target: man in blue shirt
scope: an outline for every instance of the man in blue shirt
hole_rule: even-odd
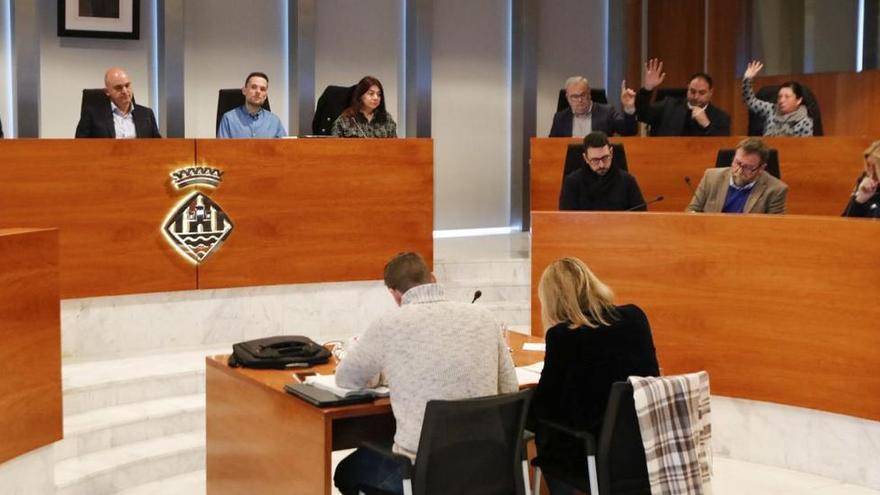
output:
[[[769,150],[763,141],[757,138],[746,138],[737,145],[734,158],[730,167],[707,169],[687,209],[690,212],[757,213],[784,213],[788,186],[765,171]]]
[[[287,133],[280,119],[273,113],[261,107],[268,97],[268,76],[260,72],[253,72],[247,76],[242,92],[245,98],[245,104],[224,114],[217,132],[217,138],[272,138],[285,137]]]

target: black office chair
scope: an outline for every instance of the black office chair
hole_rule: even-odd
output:
[[[769,154],[766,171],[771,175],[781,180],[781,172],[779,164],[778,151],[777,149],[770,149]],[[731,166],[735,153],[735,149],[720,149],[717,154],[715,167],[726,167]]]
[[[667,98],[671,98],[682,99],[686,98],[687,94],[687,88],[658,88],[654,91],[656,91],[655,102],[659,102]]]
[[[218,92],[218,99],[215,132],[219,130],[219,126],[223,115],[230,110],[241,106],[245,104],[245,98],[240,88],[236,88],[234,89],[220,89]],[[262,108],[268,111],[271,111],[268,96],[262,105]]]
[[[602,88],[591,88],[590,93],[592,101],[603,104],[607,104],[608,103],[606,91]],[[558,98],[557,108],[556,112],[560,112],[571,107],[567,101],[565,89],[564,88],[560,90]]]
[[[542,421],[540,426],[573,438],[583,444],[587,460],[587,471],[571,471],[568,463],[562,464],[548,458],[536,457],[532,463],[536,468],[533,494],[539,492],[541,473],[564,482],[591,495],[621,494],[632,495],[651,495],[644,448],[634,404],[632,384],[625,382],[617,382],[612,385],[601,429],[598,438],[588,432],[574,429],[554,422]]]
[[[110,106],[110,98],[105,94],[104,89],[99,88],[97,89],[82,89],[81,112],[81,116],[84,115],[86,109],[91,107],[100,106]]]
[[[403,474],[405,492],[417,495],[431,495],[465,493],[509,494],[524,495],[527,491],[527,461],[524,454],[523,432],[531,391],[527,390],[516,393],[453,401],[430,400],[426,407],[415,467],[409,458],[374,445],[366,445],[384,456],[398,462]],[[366,495],[382,494],[386,492],[361,488]],[[408,484],[411,491],[406,492]]]
[[[312,125],[312,134],[327,136],[331,135],[333,124],[341,113],[350,106],[356,85],[344,87],[331,85],[327,87],[318,99]]]
[[[814,94],[807,86],[801,84],[803,92],[803,104],[806,106],[808,115],[813,119],[813,136],[820,136],[824,135],[820,109]],[[753,136],[763,136],[765,123],[765,119],[749,110],[748,115],[748,135]],[[755,94],[759,100],[765,101],[776,104],[779,87],[777,84],[760,88]]]
[[[568,145],[562,178],[564,179],[567,175],[575,171],[579,168],[585,166],[583,155],[585,151],[583,143],[574,143]],[[610,143],[613,149],[612,160],[612,164],[621,170],[628,171],[628,165],[624,145],[621,143]]]

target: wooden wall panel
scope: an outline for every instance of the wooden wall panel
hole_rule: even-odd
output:
[[[410,250],[419,252],[428,260],[432,260],[433,200],[433,148],[430,139],[382,140],[199,140],[197,144],[197,162],[224,169],[224,182],[211,196],[230,216],[236,228],[221,249],[199,268],[199,288],[209,288],[275,284],[379,279],[386,261],[397,252]]]
[[[551,261],[567,254],[582,258],[616,292],[618,304],[637,303],[649,316],[663,373],[672,374],[708,369],[714,394],[800,406],[880,421],[880,364],[877,296],[880,292],[880,244],[858,241],[879,238],[880,223],[857,219],[815,217],[669,214],[538,212],[533,214],[532,249],[532,334],[541,335],[540,306],[535,293],[540,274]]]
[[[691,74],[704,68],[705,0],[662,0],[664,1],[648,1],[648,49],[647,58],[661,58],[664,63],[664,70],[667,75],[662,87],[685,87]]]
[[[757,77],[752,84],[755,91],[766,85],[777,85],[789,80],[795,80],[809,87],[815,95],[820,106],[825,136],[869,136],[875,139],[880,138],[880,113],[871,110],[880,108],[880,71],[870,70],[859,73],[851,72],[840,72]],[[735,104],[732,115],[734,125],[732,132],[739,134],[747,133],[748,121],[747,110],[741,96],[741,80],[737,79],[732,89]],[[743,74],[736,74],[741,78]]]
[[[740,76],[750,52],[751,22],[751,3],[738,0],[710,0],[708,4],[707,21],[709,34],[706,41],[708,46],[706,71],[714,78],[713,104],[732,115],[734,106],[741,105],[741,99],[732,89],[736,84],[736,78]]]
[[[778,148],[782,178],[790,187],[787,205],[787,213],[837,216],[843,211],[856,179],[861,172],[863,151],[873,140],[860,137],[766,138],[769,147]],[[679,212],[684,210],[692,197],[692,192],[685,182],[684,176],[690,177],[692,186],[696,188],[706,168],[714,165],[718,148],[733,148],[743,137],[711,138],[645,138],[633,137],[611,139],[624,145],[630,172],[635,176],[646,200],[662,194],[666,199],[649,207],[651,211]],[[562,172],[567,145],[577,141],[563,138],[535,138],[531,144],[531,211],[556,210],[562,181]]]
[[[168,246],[159,229],[179,193],[171,189],[168,173],[178,166],[193,163],[193,140],[0,140],[0,166],[3,176],[0,186],[0,226],[57,227],[60,232],[60,289],[62,298],[69,298],[190,289],[195,289],[195,269]]]
[[[58,234],[57,230],[0,229],[0,343],[0,418],[0,463],[35,449],[62,439],[61,353],[58,263]]]

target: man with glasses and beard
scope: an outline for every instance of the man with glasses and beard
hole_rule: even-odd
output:
[[[789,186],[765,171],[769,150],[763,141],[757,138],[746,138],[737,145],[732,165],[728,167],[707,169],[686,211],[692,212],[755,213],[768,213],[781,214],[785,212],[785,202]]]
[[[584,166],[567,175],[564,180],[560,196],[559,210],[599,210],[606,211],[634,210],[643,211],[647,209],[644,199],[635,178],[626,172],[616,167],[613,162],[613,150],[605,133],[597,131],[584,136]]]

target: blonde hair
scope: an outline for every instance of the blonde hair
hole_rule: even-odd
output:
[[[572,257],[564,257],[553,262],[544,270],[539,284],[538,291],[541,308],[542,323],[546,329],[561,323],[569,322],[569,328],[584,326],[592,328],[611,325],[609,321],[619,318],[613,304],[614,292],[596,277],[580,259]]]
[[[874,142],[865,150],[864,155],[865,160],[872,157],[880,164],[880,140]],[[880,177],[880,166],[875,166],[874,171],[875,177]]]

